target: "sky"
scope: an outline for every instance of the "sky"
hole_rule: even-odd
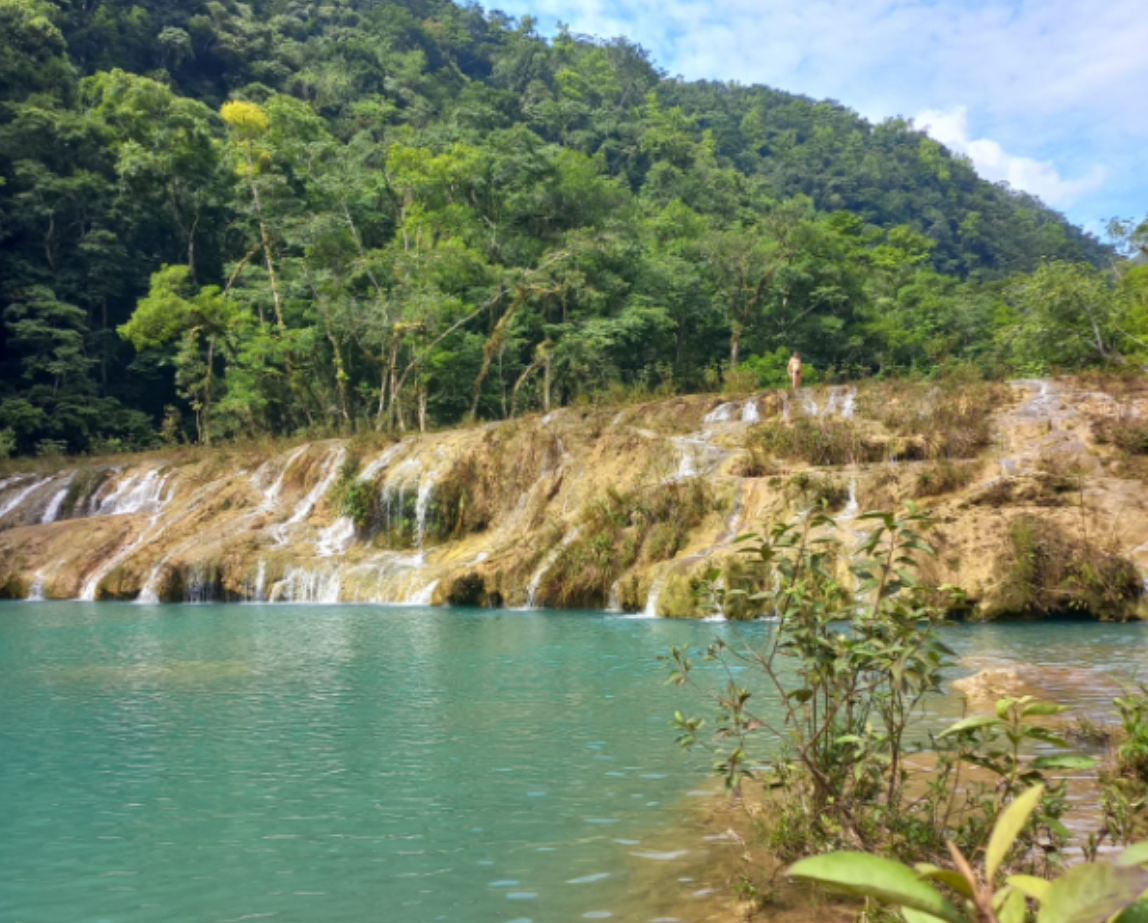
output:
[[[622,35],[643,46],[670,76],[762,84],[819,99],[834,99],[874,122],[894,115],[908,118],[952,150],[969,156],[982,177],[1033,193],[1083,227],[1100,235],[1110,217],[1148,217],[1148,0],[702,0],[487,0],[488,5],[515,16],[534,15],[543,34],[552,35],[561,22],[577,33],[606,38]]]

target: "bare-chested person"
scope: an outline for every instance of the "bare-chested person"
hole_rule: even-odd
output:
[[[799,390],[801,385],[802,369],[802,363],[798,353],[794,352],[788,364],[788,373],[793,391]]]

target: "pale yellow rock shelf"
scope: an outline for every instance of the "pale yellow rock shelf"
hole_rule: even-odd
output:
[[[0,479],[0,591],[7,597],[282,602],[608,606],[648,615],[703,616],[691,584],[704,570],[737,557],[734,537],[809,508],[809,493],[793,475],[803,470],[849,494],[844,535],[858,534],[857,510],[894,504],[918,495],[924,461],[895,461],[927,454],[928,437],[913,442],[883,429],[867,386],[838,385],[789,398],[778,392],[732,398],[700,394],[611,410],[565,408],[548,415],[387,441],[317,441],[263,451],[247,447],[177,451],[69,464]],[[1148,493],[1114,448],[1096,443],[1094,419],[1135,416],[1148,404],[1137,390],[1117,397],[1067,380],[1013,382],[1000,406],[983,408],[992,418],[995,441],[970,462],[970,483],[918,502],[936,515],[938,558],[927,570],[929,580],[962,586],[977,611],[992,611],[1013,524],[1020,515],[1038,519],[1142,567],[1148,566]],[[767,470],[754,470],[746,446],[763,427],[793,426],[803,414],[853,427],[875,463],[814,469],[797,460],[771,459]],[[645,534],[623,522],[613,535],[641,546],[632,564],[620,569],[609,563],[625,549],[594,546],[592,532],[616,498],[653,507],[672,494],[695,511],[689,528],[654,527]],[[580,567],[578,555],[611,579],[563,598],[551,569]],[[332,504],[350,472],[375,511],[357,527]]]

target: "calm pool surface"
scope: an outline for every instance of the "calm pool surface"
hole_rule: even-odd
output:
[[[593,614],[339,607],[171,606],[59,603],[0,604],[0,921],[73,921],[429,921],[562,923],[584,919],[635,919],[635,876],[665,860],[690,792],[706,779],[706,759],[680,755],[669,722],[675,709],[701,711],[687,694],[664,685],[665,666],[656,659],[674,644],[704,645],[724,625],[635,620]],[[949,643],[963,652],[1129,674],[1147,660],[1148,626],[974,626],[947,632]]]

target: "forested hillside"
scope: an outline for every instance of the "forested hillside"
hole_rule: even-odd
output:
[[[874,127],[843,107],[765,88],[669,80],[637,45],[569,35],[543,40],[530,23],[438,0],[0,0],[0,452],[111,451],[175,440],[444,424],[641,391],[693,391],[732,380],[764,386],[779,383],[789,349],[798,349],[819,376],[928,371],[947,361],[971,361],[988,373],[1077,366],[1143,351],[1148,332],[1145,274],[1032,198],[979,180],[969,164],[897,119]]]

